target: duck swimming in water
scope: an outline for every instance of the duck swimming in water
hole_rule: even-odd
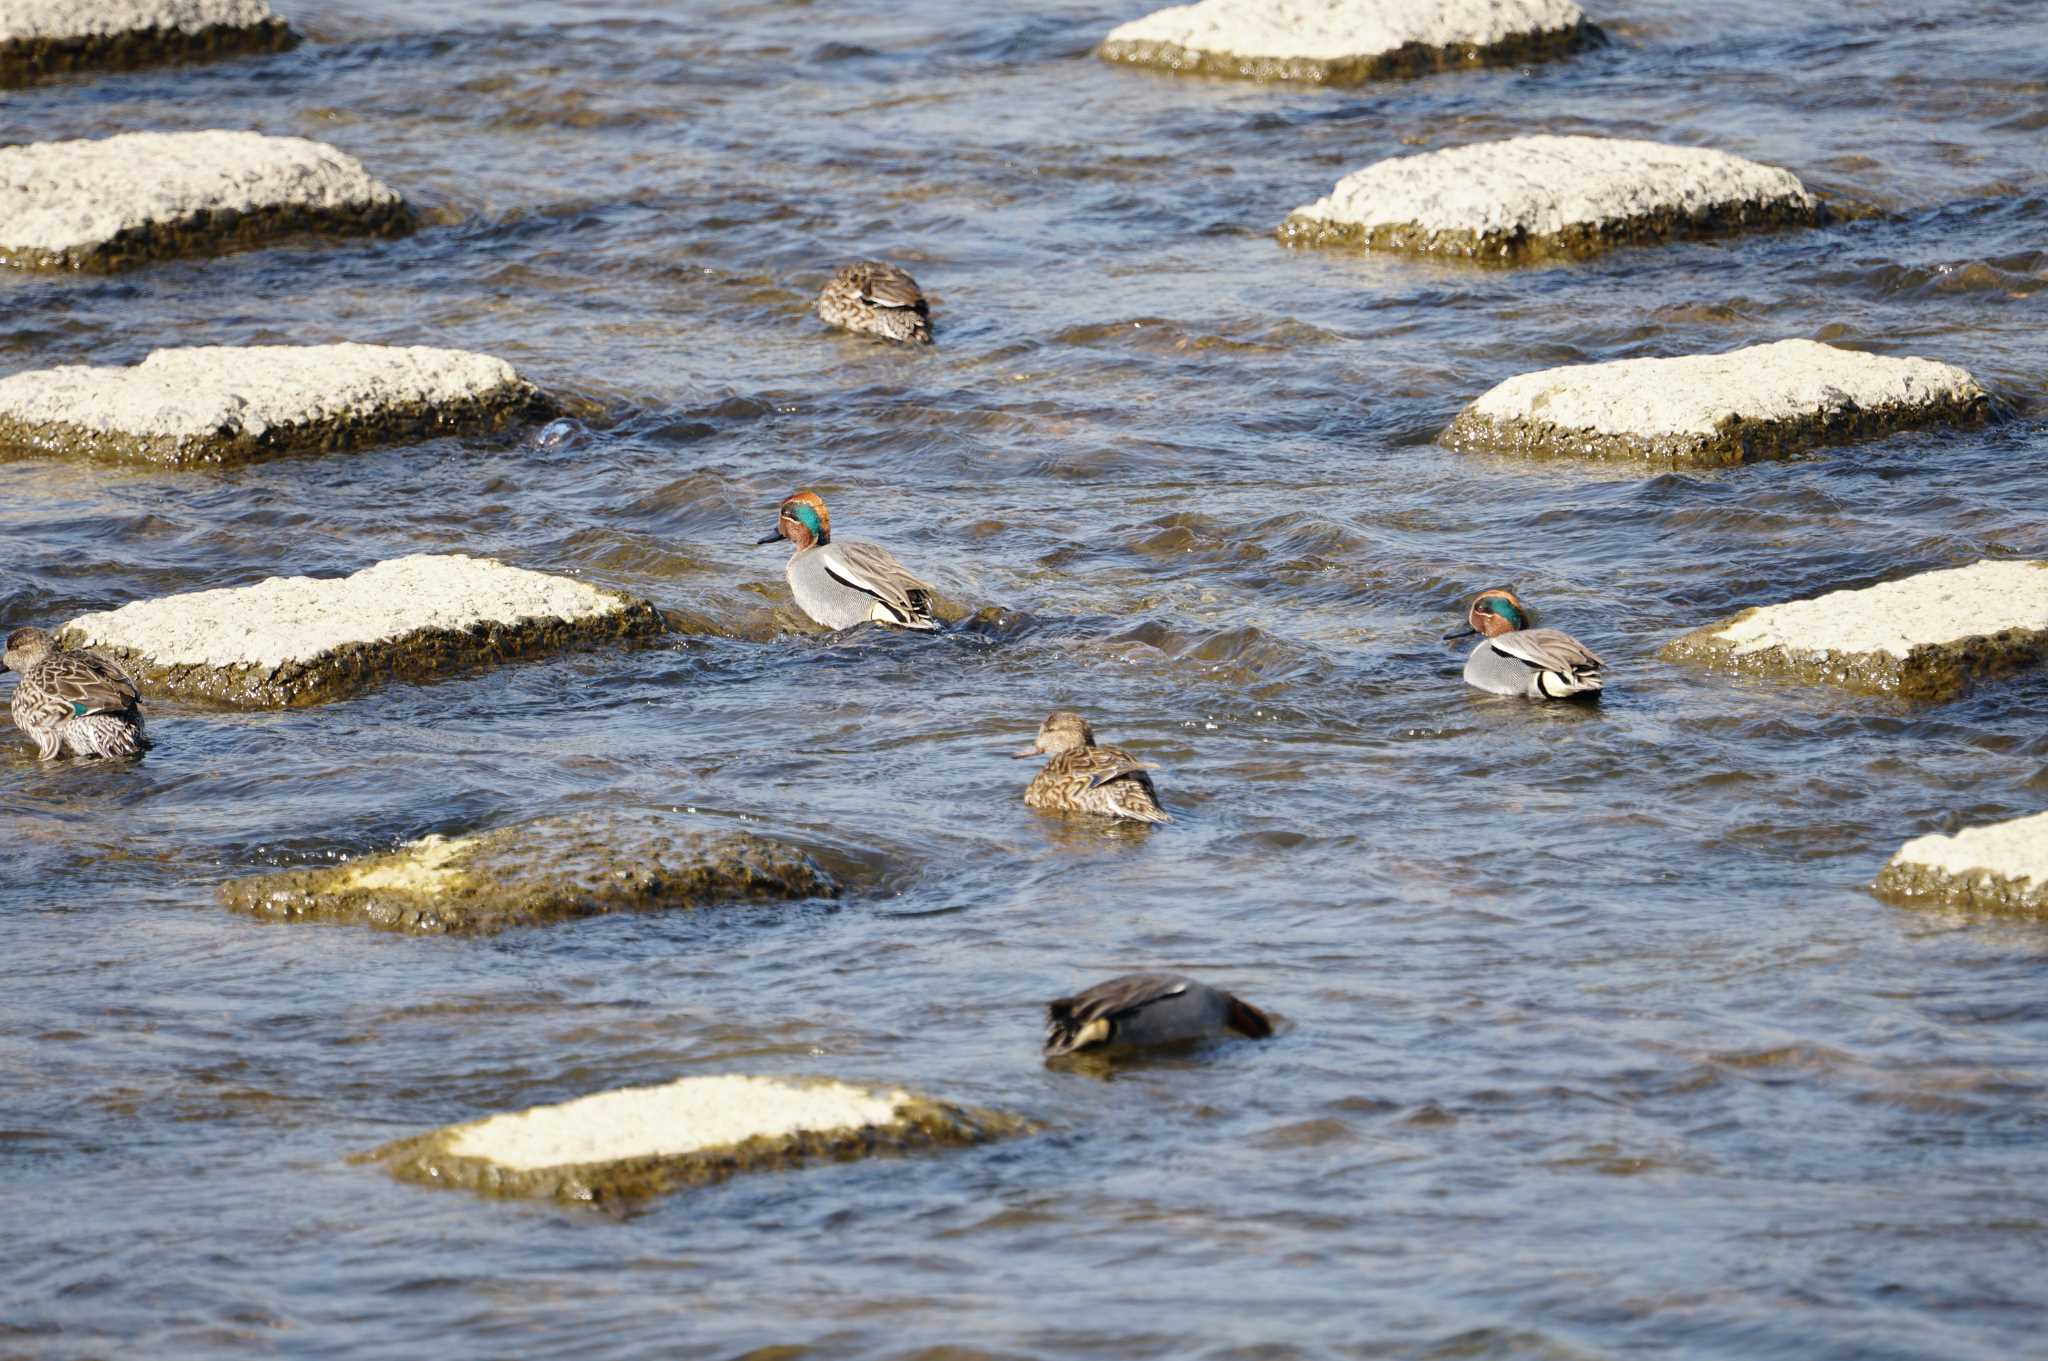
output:
[[[1050,1058],[1097,1047],[1164,1045],[1240,1034],[1255,1039],[1269,1038],[1275,1029],[1269,1016],[1229,993],[1173,973],[1135,973],[1114,978],[1049,1004],[1044,1052]]]
[[[1491,693],[1541,699],[1563,699],[1602,691],[1602,659],[1569,635],[1554,629],[1530,627],[1532,613],[1512,591],[1498,588],[1480,592],[1467,611],[1468,628],[1445,636],[1446,641],[1478,633],[1484,639],[1471,652],[1463,677],[1472,686]]]
[[[912,276],[894,265],[876,260],[844,265],[826,284],[815,304],[819,317],[829,325],[898,342],[931,344],[930,309],[924,296]]]
[[[1044,720],[1032,745],[1013,754],[1018,760],[1045,754],[1050,759],[1025,790],[1024,801],[1028,807],[1060,813],[1087,813],[1147,823],[1166,823],[1172,819],[1159,805],[1157,793],[1148,772],[1158,766],[1140,761],[1121,749],[1096,745],[1092,728],[1080,714],[1070,711],[1055,711]]]
[[[49,632],[38,628],[22,628],[9,633],[0,656],[0,670],[15,671],[19,677],[10,706],[15,725],[37,743],[39,759],[53,760],[66,752],[85,757],[122,758],[139,755],[147,746],[138,688],[118,665],[90,652],[62,650]]]
[[[912,630],[934,631],[938,626],[932,612],[932,588],[915,577],[885,548],[866,542],[833,540],[827,508],[821,498],[809,491],[796,491],[780,505],[776,531],[758,541],[762,546],[784,538],[796,546],[785,571],[796,603],[811,620],[837,630],[869,621]]]

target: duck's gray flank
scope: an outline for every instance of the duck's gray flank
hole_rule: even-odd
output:
[[[1180,974],[1147,972],[1119,976],[1049,1003],[1044,1051],[1049,1057],[1110,1045],[1140,1046],[1170,1044],[1237,1034],[1260,1040],[1272,1036],[1273,1024],[1265,1013],[1231,994]]]
[[[39,759],[52,760],[65,753],[89,757],[124,758],[138,755],[148,747],[137,685],[117,664],[93,653],[60,649],[52,635],[40,628],[19,628],[8,635],[0,659],[0,668],[19,674],[10,708],[16,726],[37,743]]]

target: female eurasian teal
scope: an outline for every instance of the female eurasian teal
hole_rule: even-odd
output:
[[[66,752],[87,757],[132,757],[147,747],[137,686],[116,664],[94,654],[59,649],[52,635],[39,628],[22,628],[9,633],[0,656],[0,669],[19,674],[10,709],[17,728],[37,742],[39,759],[52,760]]]
[[[1077,712],[1055,711],[1043,722],[1032,746],[1012,754],[1019,760],[1045,753],[1050,759],[1025,790],[1024,800],[1028,807],[1063,813],[1090,813],[1148,823],[1166,823],[1172,819],[1159,805],[1155,788],[1147,771],[1159,768],[1152,763],[1142,762],[1121,749],[1096,745],[1092,728]]]
[[[1269,1038],[1275,1030],[1269,1016],[1231,994],[1175,973],[1136,973],[1115,978],[1050,1003],[1044,1052],[1052,1057],[1094,1047],[1160,1045],[1216,1038],[1234,1033],[1257,1039]]]
[[[1584,694],[1597,694],[1603,687],[1601,658],[1561,630],[1531,628],[1532,613],[1511,590],[1493,589],[1481,592],[1468,607],[1468,628],[1445,636],[1446,641],[1479,633],[1484,640],[1472,651],[1463,674],[1468,684],[1491,693],[1543,699],[1561,699]]]
[[[872,543],[833,540],[826,506],[816,494],[799,490],[781,504],[776,531],[758,541],[763,545],[786,539],[796,546],[785,572],[797,604],[814,621],[837,630],[867,622],[877,622],[907,629],[930,631],[938,627],[932,613],[932,588],[911,575],[889,551]]]
[[[833,275],[815,303],[820,318],[830,325],[899,342],[932,344],[929,306],[915,281],[904,270],[884,262],[868,261],[844,266]]]

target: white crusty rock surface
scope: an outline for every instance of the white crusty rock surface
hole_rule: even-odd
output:
[[[1639,461],[1647,467],[1725,465],[1937,421],[1980,418],[1991,404],[1988,392],[1962,368],[1925,359],[1883,357],[1795,339],[1713,355],[1636,359],[1532,371],[1503,381],[1465,408],[1441,437],[1446,445],[1539,455],[1579,456]]]
[[[241,53],[285,50],[297,39],[265,0],[7,0],[0,4],[0,84],[19,84],[76,71],[129,68],[170,61],[203,60]]]
[[[297,231],[380,232],[403,230],[409,221],[401,196],[369,174],[358,160],[333,147],[301,138],[219,130],[176,133],[129,133],[103,138],[0,147],[0,262],[35,268],[111,269],[162,256],[234,248]]]
[[[2048,812],[1964,830],[1952,835],[1929,834],[1907,842],[1888,863],[1875,885],[1880,892],[1903,901],[2048,916]]]
[[[276,18],[267,0],[9,0],[0,7],[0,42],[17,42],[30,39],[62,39],[153,30],[197,33],[210,28],[248,28],[272,23]]]
[[[309,346],[196,347],[155,351],[134,367],[73,365],[20,373],[0,380],[0,451],[172,464],[212,463],[485,429],[543,409],[543,398],[504,361],[477,353],[429,347],[350,344]]]
[[[1586,254],[1618,244],[1755,227],[1810,224],[1818,220],[1819,205],[1792,172],[1710,149],[1604,137],[1540,135],[1468,145],[1377,162],[1341,179],[1331,194],[1295,210],[1281,229],[1283,239],[1306,244],[1343,244],[1495,260]]]
[[[842,1158],[884,1150],[973,1143],[1025,1130],[1023,1122],[990,1112],[951,1107],[898,1089],[874,1089],[833,1081],[722,1075],[686,1078],[657,1086],[626,1088],[446,1127],[365,1154],[403,1178],[500,1194],[586,1200],[640,1197],[720,1178],[735,1171],[787,1167],[813,1154]]]
[[[147,691],[265,707],[314,703],[362,690],[389,677],[421,678],[479,662],[553,651],[585,639],[659,633],[663,621],[647,602],[574,580],[461,554],[421,555],[388,560],[341,578],[275,577],[255,584],[170,596],[77,617],[61,630],[67,646],[92,647],[123,661]]]
[[[1198,3],[1162,9],[1111,30],[1099,53],[1106,59],[1211,74],[1256,78],[1350,81],[1495,60],[1519,60],[1560,53],[1598,38],[1574,0],[1202,0]]]
[[[1665,653],[1675,658],[1919,699],[1947,699],[1973,683],[2048,660],[2048,561],[1987,559],[1965,567],[1928,572],[1865,588],[1832,592],[1815,598],[1753,609],[1670,643]]]

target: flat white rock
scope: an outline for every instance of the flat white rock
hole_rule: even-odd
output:
[[[19,373],[0,380],[0,416],[27,425],[62,425],[107,434],[174,439],[260,437],[275,426],[327,426],[403,407],[510,400],[531,390],[505,360],[454,349],[346,344],[311,346],[195,347],[154,351],[137,365],[126,367],[75,365]]]
[[[245,28],[268,23],[276,18],[267,0],[8,0],[0,6],[0,42],[50,41],[152,30],[197,33],[213,28]]]
[[[54,254],[98,247],[148,225],[179,222],[206,213],[243,214],[281,208],[301,208],[345,213],[399,205],[400,195],[370,175],[356,159],[331,146],[300,138],[218,130],[181,133],[127,133],[101,139],[26,144],[0,149],[0,250]]]
[[[1735,656],[1781,647],[1793,652],[1884,653],[1903,659],[1916,647],[1990,635],[2010,629],[2048,630],[2048,561],[1987,559],[1966,567],[1929,572],[1861,589],[1836,591],[1815,598],[1754,609],[1707,636],[1733,644]]]
[[[275,669],[351,645],[393,641],[426,629],[460,631],[480,625],[553,618],[571,622],[622,613],[634,606],[630,599],[575,580],[461,554],[421,555],[388,560],[341,578],[276,577],[247,586],[202,591],[131,603],[116,610],[79,616],[63,628],[68,639],[76,631],[76,645],[117,649],[139,655],[155,666],[257,667]]]
[[[1957,879],[1986,878],[2048,887],[2048,812],[1964,830],[1952,835],[1929,834],[1906,842],[1891,860],[1893,865],[1910,865],[1941,872]]]
[[[523,1171],[580,1164],[607,1163],[652,1156],[673,1156],[733,1144],[757,1136],[780,1137],[804,1132],[851,1131],[895,1124],[897,1107],[910,1099],[907,1093],[874,1091],[837,1082],[799,1083],[739,1075],[686,1078],[658,1086],[612,1090],[559,1104],[491,1117],[454,1129],[448,1152]]]
[[[1730,418],[1762,423],[1787,423],[1852,408],[1906,410],[1964,404],[1986,398],[1985,390],[1962,368],[1921,358],[1889,358],[1793,339],[1712,355],[1627,360],[1533,371],[1504,380],[1470,405],[1464,414],[1494,421],[1538,421],[1566,430],[1614,436],[1715,436]]]
[[[1550,238],[1572,228],[1749,203],[1789,201],[1811,210],[1815,202],[1792,172],[1714,150],[1615,138],[1541,135],[1468,145],[1377,162],[1341,179],[1331,194],[1297,209],[1295,215],[1321,222],[1365,228],[1413,226],[1425,231]]]
[[[1165,8],[1113,29],[1105,41],[1161,43],[1199,52],[1253,58],[1340,61],[1386,54],[1411,44],[1435,48],[1496,45],[1514,38],[1575,28],[1585,17],[1573,0],[1202,0],[1195,4]]]

